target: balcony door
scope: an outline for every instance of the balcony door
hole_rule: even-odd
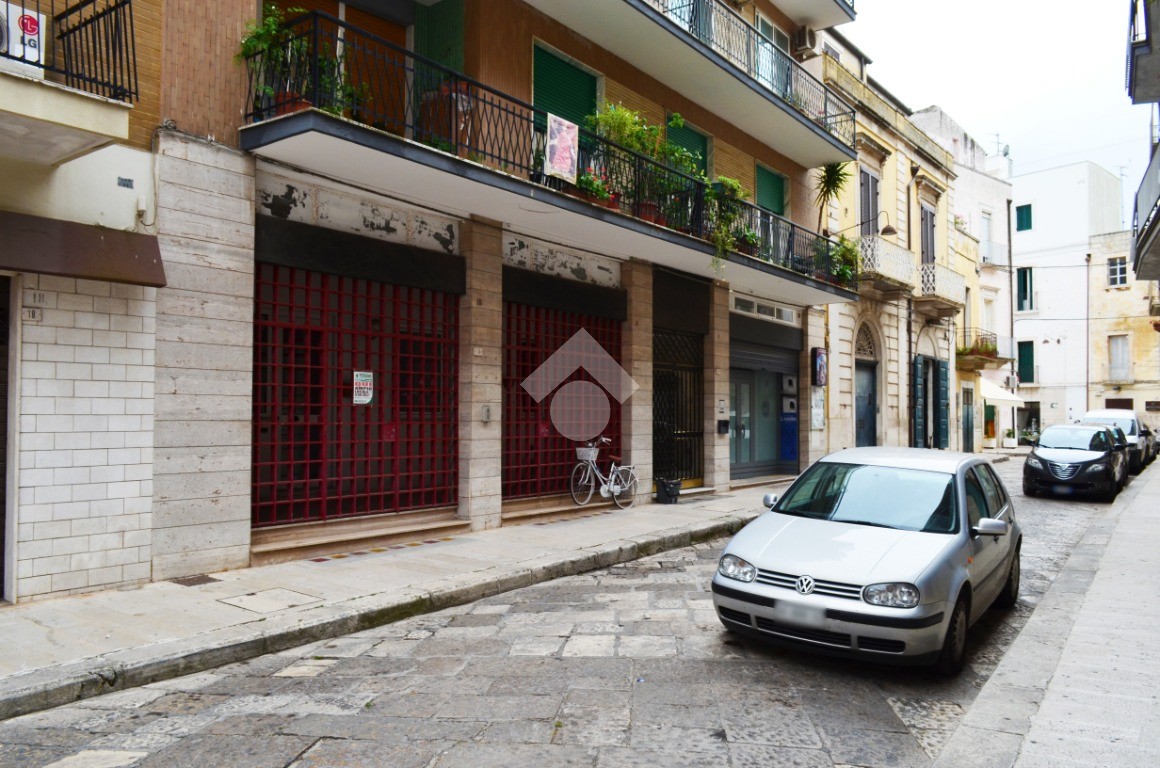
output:
[[[758,32],[755,63],[756,79],[784,98],[789,95],[791,80],[791,67],[789,55],[789,37],[774,25],[772,21],[758,13],[755,21]]]

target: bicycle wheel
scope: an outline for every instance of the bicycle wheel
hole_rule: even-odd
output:
[[[634,504],[637,493],[637,479],[633,470],[629,468],[619,468],[616,473],[615,483],[620,489],[618,493],[611,494],[616,505],[620,508],[626,508],[630,507]]]
[[[575,503],[580,506],[587,504],[593,494],[595,483],[594,473],[589,465],[584,462],[579,462],[573,468],[570,481],[570,492]]]

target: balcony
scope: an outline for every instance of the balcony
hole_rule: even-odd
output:
[[[638,258],[707,277],[741,282],[769,298],[798,306],[853,300],[858,266],[834,242],[741,200],[726,200],[710,185],[581,129],[576,146],[579,169],[590,170],[604,195],[596,195],[544,172],[548,115],[529,105],[323,13],[313,12],[288,21],[289,43],[266,56],[259,54],[247,62],[250,79],[240,146],[255,155],[456,215],[484,217],[527,235],[624,258]],[[724,264],[714,264],[720,246]]]
[[[920,269],[920,290],[914,301],[915,309],[920,312],[940,318],[954,317],[966,305],[966,290],[965,277],[949,268],[937,263],[924,263]]]
[[[1149,3],[1145,0],[1129,0],[1130,8],[1127,48],[1126,87],[1133,104],[1147,104],[1160,102],[1160,51],[1154,51],[1152,43],[1160,32],[1156,27],[1160,20],[1153,17]]]
[[[877,235],[868,235],[860,238],[859,247],[861,258],[861,268],[859,289],[860,295],[879,300],[894,300],[911,296],[916,284],[915,255],[908,250]]]
[[[1134,371],[1131,363],[1117,365],[1107,365],[1105,368],[1105,385],[1120,385],[1131,384],[1135,382]]]
[[[532,6],[678,92],[684,94],[801,166],[808,168],[854,159],[855,111],[787,55],[775,47],[731,8],[716,0],[524,0]],[[802,9],[847,9],[852,19],[852,6],[842,0],[802,0],[794,5]]]
[[[1160,208],[1160,144],[1155,144],[1150,162],[1135,196],[1133,220],[1134,246],[1134,271],[1137,280],[1160,280],[1160,241],[1157,237]]]
[[[825,29],[855,20],[854,0],[777,0],[777,8],[784,13],[796,24],[817,29]]]
[[[1001,337],[992,332],[980,329],[967,327],[962,330],[956,350],[956,368],[961,371],[971,372],[986,369],[996,369],[1003,368],[1015,359],[1014,342],[1011,337]]]
[[[0,7],[10,17],[3,31],[11,36],[0,58],[0,137],[0,157],[47,166],[57,165],[128,136],[130,103],[137,95],[132,0],[78,0],[70,4],[53,0],[26,2],[10,0]]]
[[[1005,269],[1008,265],[1008,257],[1007,248],[1004,244],[991,241],[979,241],[979,253],[980,263],[983,267],[987,267],[999,269]]]

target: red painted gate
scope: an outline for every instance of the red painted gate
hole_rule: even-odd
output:
[[[256,279],[253,408],[253,525],[257,527],[453,505],[457,503],[458,297],[450,294],[258,262]]]
[[[564,437],[552,426],[550,413],[551,395],[537,402],[520,384],[579,330],[584,328],[617,362],[620,358],[622,321],[505,301],[504,310],[502,493],[503,499],[513,499],[567,494],[570,473],[576,462],[576,443]],[[611,397],[609,423],[604,433],[613,442],[601,452],[602,465],[609,453],[619,454],[621,405]],[[561,384],[580,379],[592,381],[592,377],[581,369],[564,379]]]

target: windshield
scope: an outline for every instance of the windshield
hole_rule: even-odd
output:
[[[805,517],[906,530],[939,533],[954,533],[959,529],[955,511],[953,475],[900,468],[821,462],[811,467],[789,490],[774,508],[775,512]]]
[[[1110,449],[1106,433],[1102,430],[1094,432],[1089,429],[1085,429],[1066,427],[1049,427],[1039,436],[1039,446],[1043,448],[1070,449],[1089,451],[1106,451]]]
[[[1105,417],[1099,417],[1097,418],[1090,418],[1084,419],[1085,423],[1112,425],[1118,427],[1127,435],[1135,435],[1135,423],[1133,419]]]

